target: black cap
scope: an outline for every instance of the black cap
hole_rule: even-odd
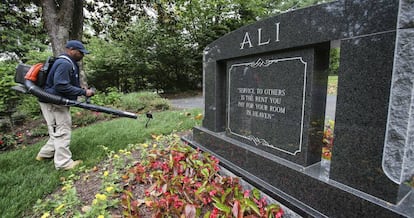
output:
[[[84,46],[80,41],[76,40],[71,40],[67,42],[66,47],[67,48],[71,48],[76,49],[85,54],[89,54],[90,52],[87,50],[86,50]]]

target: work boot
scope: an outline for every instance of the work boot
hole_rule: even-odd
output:
[[[65,170],[70,170],[75,168],[80,164],[82,163],[82,160],[75,160],[77,161],[73,161],[69,166],[62,168]]]
[[[52,159],[52,157],[49,158],[49,157],[36,156],[35,160],[36,159],[38,161],[42,161]]]

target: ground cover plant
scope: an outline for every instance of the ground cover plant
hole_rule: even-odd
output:
[[[39,200],[33,210],[35,217],[159,217],[282,217],[283,211],[278,204],[268,204],[265,198],[261,197],[259,190],[243,190],[237,178],[226,176],[219,173],[218,160],[207,153],[203,153],[190,147],[182,142],[177,134],[171,134],[166,136],[158,135],[152,135],[153,139],[144,143],[129,145],[127,149],[122,149],[117,152],[110,150],[104,146],[100,147],[107,152],[107,160],[103,163],[88,170],[78,176],[74,173],[62,181],[62,189],[43,201]],[[100,180],[89,192],[77,191],[85,189],[84,184],[96,181],[96,177]]]

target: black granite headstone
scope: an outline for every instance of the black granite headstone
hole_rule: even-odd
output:
[[[228,136],[265,151],[303,165],[310,165],[320,160],[321,156],[322,137],[324,114],[323,110],[315,111],[311,119],[311,100],[325,99],[326,91],[326,85],[320,90],[313,87],[313,74],[327,71],[317,71],[313,68],[315,64],[314,57],[321,54],[319,49],[317,55],[314,48],[308,48],[293,52],[254,56],[227,61],[227,118],[226,130]],[[310,129],[315,137],[308,137]],[[310,121],[314,121],[315,125],[310,125]],[[328,75],[324,74],[325,83]],[[324,101],[320,101],[320,105],[324,105]]]
[[[414,217],[414,192],[404,184],[414,173],[414,5],[412,0],[339,0],[275,16],[241,28],[222,37],[206,47],[204,55],[204,82],[205,114],[202,127],[194,127],[192,137],[183,138],[191,144],[217,156],[224,166],[304,216],[325,217]],[[334,41],[340,43],[340,58],[338,92],[335,120],[335,139],[331,165],[328,177],[322,175],[320,160],[325,108],[327,79],[326,70],[328,66],[330,45]]]

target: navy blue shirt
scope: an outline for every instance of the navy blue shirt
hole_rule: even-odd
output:
[[[63,55],[71,59],[71,62],[65,58],[58,58],[54,63],[47,78],[45,89],[46,92],[66,98],[72,100],[76,100],[78,96],[86,95],[86,91],[84,89],[80,88],[79,67],[76,61],[71,58],[68,55],[64,54]]]

